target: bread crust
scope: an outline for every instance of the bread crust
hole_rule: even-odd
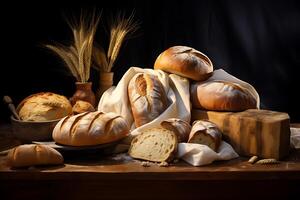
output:
[[[206,145],[213,149],[213,150],[217,152],[219,148],[222,138],[222,134],[217,125],[209,121],[203,120],[196,120],[195,122],[194,120],[192,127],[189,137],[188,143],[197,143]],[[212,142],[212,143],[203,142],[199,142],[198,138],[203,136],[205,137],[209,137]]]
[[[165,120],[161,122],[161,126],[164,128],[174,132],[177,136],[178,138],[178,142],[187,142],[188,140],[191,129],[191,127],[189,123],[180,119],[176,118],[172,118]]]
[[[257,105],[256,98],[245,88],[239,84],[226,81],[208,81],[204,82],[198,82],[192,83],[190,88],[192,107],[206,110],[219,111],[241,111],[249,109],[255,109]]]
[[[212,75],[213,69],[213,65],[210,59],[204,54],[190,47],[184,46],[174,46],[169,48],[160,54],[157,58],[154,65],[154,69],[159,69],[167,72],[176,74],[197,81],[202,81],[208,79]]]
[[[64,160],[62,156],[59,152],[54,149],[50,147],[45,145],[31,144],[27,144],[25,145],[21,145],[10,150],[7,156],[7,162],[9,166],[14,167],[27,167],[37,165],[56,165],[63,164]]]
[[[136,127],[139,127],[151,121],[156,118],[166,109],[168,105],[167,96],[163,87],[161,83],[158,78],[154,75],[143,73],[137,73],[130,81],[128,87],[128,94],[134,120]]]
[[[66,117],[58,122],[53,131],[52,138],[53,136],[54,141],[60,144],[72,146],[85,146],[98,145],[113,142],[126,137],[129,132],[129,127],[126,121],[120,116],[114,113],[105,113],[97,111],[95,112],[88,112]]]
[[[29,96],[27,97],[23,100],[21,102],[16,109],[21,119],[27,121],[46,121],[58,119],[62,118],[68,115],[72,114],[72,107],[68,99],[64,96],[49,92],[40,92],[42,93],[37,93]]]

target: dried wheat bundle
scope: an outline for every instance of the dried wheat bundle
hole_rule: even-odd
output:
[[[119,54],[120,49],[126,38],[128,38],[128,35],[133,33],[137,30],[139,26],[138,22],[134,21],[134,13],[132,13],[127,19],[124,14],[119,13],[116,17],[112,22],[110,29],[110,38],[108,50],[107,55],[104,50],[105,49],[98,47],[100,46],[94,46],[94,51],[93,56],[95,63],[97,69],[103,72],[111,72],[111,68],[112,69]]]
[[[93,13],[89,15],[81,14],[79,22],[76,23],[68,21],[73,34],[74,39],[72,44],[68,46],[61,44],[55,43],[57,44],[50,44],[44,45],[48,48],[57,54],[65,63],[74,77],[75,77],[78,82],[88,82],[90,75],[90,70],[92,59],[93,46],[94,38],[97,26],[101,16],[96,16],[95,12],[91,12]]]

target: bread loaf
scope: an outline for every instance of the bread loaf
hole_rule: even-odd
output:
[[[57,151],[49,146],[43,145],[29,144],[25,144],[27,145],[21,145],[9,151],[7,158],[8,165],[12,167],[27,167],[37,165],[52,165],[63,164],[63,158],[61,154]]]
[[[87,112],[94,112],[95,110],[95,108],[88,102],[80,100],[77,100],[72,109],[73,114],[75,114],[75,115],[80,113]]]
[[[256,99],[248,90],[239,84],[225,81],[209,81],[205,82],[198,82],[191,84],[191,99],[193,108],[197,108],[206,110],[221,111],[241,111],[252,108],[256,108],[257,104]]]
[[[177,151],[177,147],[178,143],[176,134],[169,130],[161,128],[153,128],[149,129],[137,136],[132,140],[130,148],[128,152],[131,157],[155,162],[167,162],[171,161],[174,157]]]
[[[206,145],[212,149],[213,150],[217,152],[221,142],[222,136],[222,134],[218,127],[213,123],[208,121],[200,120],[198,120],[193,122],[192,129],[189,138],[188,143],[196,143]]]
[[[46,121],[58,119],[62,118],[68,115],[72,114],[72,107],[68,99],[65,97],[61,95],[56,94],[49,92],[45,92],[41,93],[38,93],[30,96],[26,98],[18,105],[17,110],[21,119],[21,120],[28,121]]]
[[[126,121],[120,116],[114,113],[105,113],[96,111],[98,112],[88,112],[66,117],[58,122],[53,131],[52,138],[53,136],[54,141],[60,144],[72,146],[85,146],[96,145],[113,142],[126,137],[129,132],[129,127]]]
[[[211,61],[207,56],[200,52],[190,47],[184,46],[175,46],[166,50],[158,56],[156,60],[154,65],[154,69],[159,69],[167,72],[172,73],[188,78],[193,79],[191,80],[201,81],[205,80],[211,76],[213,71],[213,65]]]
[[[171,118],[166,120],[165,120],[161,122],[161,126],[164,128],[174,132],[177,135],[178,139],[178,143],[183,142],[187,142],[188,140],[191,129],[191,128],[190,124],[185,121],[184,121],[180,119],[175,118]]]
[[[167,107],[167,97],[163,87],[161,83],[158,78],[154,75],[142,73],[137,73],[130,81],[128,87],[128,94],[135,123],[135,126],[138,127],[150,122],[161,114]]]

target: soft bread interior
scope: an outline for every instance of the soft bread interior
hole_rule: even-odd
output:
[[[171,159],[175,152],[177,148],[177,138],[175,134],[173,132],[166,129],[160,128],[154,128],[146,131],[139,135],[132,141],[129,153],[131,157],[150,161],[159,162],[168,161]]]

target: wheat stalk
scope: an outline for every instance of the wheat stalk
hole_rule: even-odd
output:
[[[94,46],[94,54],[95,60],[97,67],[100,71],[108,72],[112,72],[111,71],[119,54],[119,52],[123,43],[129,34],[130,33],[131,34],[135,32],[138,28],[139,27],[139,23],[133,20],[134,16],[134,11],[127,19],[124,14],[119,13],[115,19],[113,21],[111,25],[110,32],[110,38],[109,45],[107,53],[107,57],[105,54],[103,50],[104,49],[95,48]]]
[[[56,53],[65,63],[74,77],[75,77],[78,82],[88,82],[90,75],[90,70],[92,57],[93,47],[94,38],[97,26],[100,19],[100,15],[96,17],[94,10],[90,16],[81,14],[80,18],[79,23],[72,23],[69,21],[67,21],[72,31],[73,35],[73,43],[68,46],[61,44],[56,44],[50,45],[52,44],[45,45],[46,47]]]

